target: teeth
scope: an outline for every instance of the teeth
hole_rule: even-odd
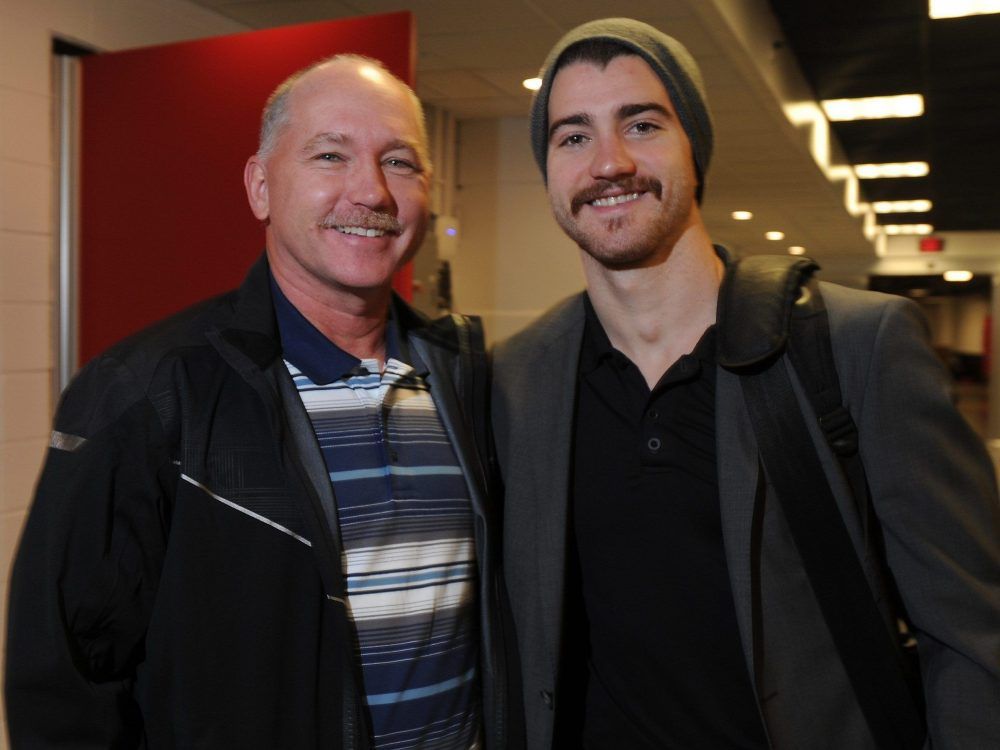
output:
[[[599,207],[616,205],[638,199],[640,195],[638,192],[635,192],[626,194],[595,199],[591,204]]]
[[[383,230],[352,226],[335,226],[334,228],[341,233],[366,237],[380,237],[387,233]]]

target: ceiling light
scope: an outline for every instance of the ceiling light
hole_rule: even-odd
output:
[[[753,213],[749,211],[740,210],[738,211],[734,211],[731,215],[732,219],[739,221],[745,221],[753,219]]]
[[[932,203],[930,200],[921,199],[917,200],[891,201],[876,201],[872,203],[873,210],[878,214],[893,213],[921,213],[930,211],[932,207]]]
[[[527,89],[532,91],[536,91],[540,89],[542,84],[542,79],[537,77],[525,79],[522,82],[523,87]]]
[[[888,225],[882,225],[886,234],[891,235],[921,235],[930,234],[933,230],[933,226],[929,224],[890,224]]]
[[[779,231],[769,231],[765,233],[765,238],[769,240],[776,241],[784,239],[785,236],[783,232]]]
[[[929,15],[931,19],[952,18],[1000,12],[1000,0],[929,0]]]
[[[788,248],[788,253],[792,255],[804,255],[806,251],[805,247],[801,246],[792,246]]]
[[[861,164],[853,166],[856,176],[861,179],[919,177],[929,174],[929,163],[920,161],[914,162],[904,162],[873,164]]]
[[[965,282],[970,281],[973,277],[973,272],[966,270],[950,270],[943,273],[944,280],[951,282]]]
[[[831,122],[904,117],[914,117],[924,114],[923,97],[919,94],[904,94],[900,95],[846,99],[823,100],[821,104],[828,118]]]

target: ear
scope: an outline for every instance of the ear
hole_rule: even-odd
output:
[[[265,168],[259,156],[255,153],[247,161],[244,171],[244,182],[249,204],[254,215],[258,220],[265,222],[269,217],[269,203],[267,177]]]

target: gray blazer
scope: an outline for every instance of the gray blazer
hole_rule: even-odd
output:
[[[885,534],[886,556],[917,633],[933,748],[1000,748],[1000,513],[993,468],[982,444],[952,404],[945,372],[927,343],[926,326],[916,306],[901,298],[820,284],[831,320],[831,336],[845,403],[857,423],[874,506]],[[718,479],[725,549],[743,649],[772,748],[805,750],[875,748],[821,615],[782,514],[765,481],[760,492],[757,448],[738,376],[720,367],[717,372],[716,415]],[[555,711],[559,706],[558,657],[564,627],[562,605],[576,373],[584,320],[581,295],[562,302],[526,330],[499,345],[495,353],[493,410],[497,452],[506,488],[504,544],[505,569],[521,655],[528,748],[538,750],[551,747]],[[885,592],[870,544],[837,463],[812,418],[808,422],[827,475],[875,592]],[[804,412],[812,411],[793,372],[793,382]]]

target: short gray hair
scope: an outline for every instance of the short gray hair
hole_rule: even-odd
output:
[[[424,160],[426,169],[430,167],[427,131],[423,107],[419,99],[408,84],[393,73],[380,61],[360,54],[342,53],[319,60],[292,74],[277,86],[270,95],[263,109],[259,134],[258,155],[261,159],[266,159],[273,151],[281,132],[290,119],[289,104],[290,93],[301,78],[314,70],[327,64],[344,62],[373,67],[401,85],[407,93],[414,105],[417,113],[420,156]]]

